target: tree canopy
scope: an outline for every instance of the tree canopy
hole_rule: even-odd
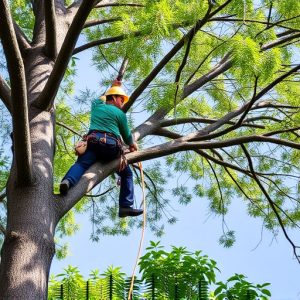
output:
[[[293,248],[295,257],[299,260],[297,241],[290,237],[290,230],[299,228],[299,157],[300,104],[299,99],[299,48],[300,2],[292,0],[221,0],[215,1],[157,0],[47,1],[25,0],[11,1],[5,0],[0,3],[0,37],[1,41],[0,64],[1,134],[0,169],[0,238],[8,237],[7,230],[14,237],[14,221],[6,220],[6,216],[27,216],[22,224],[28,224],[30,209],[48,207],[42,212],[51,233],[54,227],[57,238],[74,233],[78,227],[74,220],[74,212],[90,211],[94,225],[93,238],[97,240],[100,234],[127,234],[133,226],[141,226],[138,220],[119,220],[111,175],[117,167],[117,160],[105,165],[95,164],[65,198],[57,195],[58,182],[74,160],[73,147],[76,140],[88,130],[90,100],[102,94],[114,78],[123,62],[128,62],[123,81],[131,97],[124,109],[131,121],[133,135],[140,145],[140,151],[126,155],[129,163],[148,160],[145,168],[149,227],[159,235],[164,232],[163,222],[176,222],[176,217],[169,214],[168,208],[176,198],[180,204],[187,204],[193,199],[207,198],[212,213],[220,215],[223,224],[232,199],[236,198],[246,202],[249,216],[261,219],[264,227],[276,235],[281,231]],[[77,97],[72,96],[77,71],[76,64],[82,52],[92,50],[92,63],[98,68],[101,85],[98,91],[84,91]],[[224,232],[219,241],[226,247],[231,246],[235,239],[234,232],[224,226]],[[17,204],[21,194],[31,200],[24,211]],[[171,177],[178,178],[177,185],[169,188],[168,184]],[[8,146],[13,138],[12,156]],[[171,191],[171,200],[166,195],[167,190]],[[100,187],[98,191],[89,192],[96,186]],[[54,217],[52,221],[47,220],[52,212]],[[64,255],[65,247],[58,254]]]

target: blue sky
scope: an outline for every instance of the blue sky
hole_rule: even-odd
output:
[[[235,199],[231,206],[230,212],[226,217],[226,222],[230,228],[236,231],[236,243],[232,248],[226,249],[219,245],[218,239],[222,233],[221,218],[209,215],[208,202],[195,198],[192,203],[186,207],[176,207],[175,215],[180,220],[174,225],[166,225],[166,233],[160,240],[166,249],[170,249],[170,245],[179,246],[186,246],[189,251],[201,250],[211,258],[217,261],[221,274],[217,275],[217,280],[224,280],[236,273],[241,273],[247,276],[249,281],[256,283],[271,282],[272,300],[300,300],[300,267],[293,255],[291,247],[280,231],[276,241],[271,234],[262,228],[261,221],[250,218],[245,212],[246,206],[240,199]],[[67,239],[70,244],[71,255],[61,262],[54,259],[51,270],[51,274],[61,273],[62,269],[70,265],[77,266],[83,275],[87,277],[90,271],[97,268],[103,272],[109,265],[122,266],[122,270],[129,275],[132,273],[139,245],[141,230],[134,230],[128,237],[111,236],[101,237],[99,243],[94,243],[89,240],[92,227],[88,220],[88,216],[81,216],[77,218],[81,226],[80,232],[74,237]],[[99,88],[100,76],[92,66],[89,59],[91,54],[89,52],[77,55],[78,76],[76,80],[76,91],[88,88],[95,91]],[[144,249],[148,245],[150,240],[158,241],[156,237],[147,229],[144,245]],[[292,235],[296,240],[300,241],[300,233],[295,231]]]

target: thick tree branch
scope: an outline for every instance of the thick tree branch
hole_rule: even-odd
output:
[[[188,118],[183,118],[167,119],[160,121],[160,125],[163,127],[173,126],[182,124],[193,123],[213,124],[218,121],[218,119],[214,119],[195,117],[192,117]],[[249,123],[250,122],[254,121],[254,117],[252,121],[252,119],[246,120],[245,119],[241,126],[258,128],[263,129],[266,127],[262,125],[257,125]],[[227,124],[234,124],[236,123],[232,121],[228,121]],[[263,119],[265,118],[261,118],[261,119],[258,117],[255,119],[259,120]],[[270,119],[268,118],[266,117],[266,119]]]
[[[35,18],[33,34],[32,43],[33,46],[40,44],[41,42],[45,42],[45,18],[44,1],[32,1],[33,13],[34,11]]]
[[[251,157],[245,146],[242,144],[241,146],[247,158],[250,170],[252,174],[254,179],[266,198],[271,208],[275,215],[282,230],[284,234],[284,235],[291,245],[292,245],[294,254],[298,262],[300,263],[300,257],[297,253],[297,250],[299,247],[295,245],[289,236],[285,228],[285,226],[277,210],[276,205],[269,195],[268,193],[259,179],[256,175],[252,161]]]
[[[57,56],[57,36],[56,17],[55,4],[55,0],[45,0],[44,3],[45,17],[46,35],[45,52],[48,57],[54,60]]]
[[[273,48],[280,45],[284,44],[300,37],[300,32],[299,32],[292,34],[288,36],[285,36],[274,41],[268,43],[262,46],[261,49],[263,51]]]
[[[27,92],[24,67],[22,57],[18,45],[10,12],[9,4],[7,0],[0,2],[0,37],[2,41],[4,52],[6,57],[8,70],[11,84],[11,90],[13,126],[14,150],[17,167],[17,182],[22,185],[26,185],[31,184],[33,179],[32,160],[29,125],[27,101]]]
[[[277,34],[278,39],[280,37],[281,37],[292,34],[296,32],[298,32],[294,29],[291,29],[287,30]]]
[[[244,143],[255,142],[267,142],[290,147],[297,149],[300,149],[300,144],[278,139],[255,135],[253,136],[244,137],[218,142],[194,142],[190,143],[180,139],[154,147],[135,153],[128,154],[127,156],[130,162],[135,162],[154,158],[178,152],[178,151],[191,150],[211,149],[223,147],[228,147]],[[108,176],[118,164],[118,162],[112,162],[109,166],[105,164],[105,169],[102,169],[100,164],[86,173],[82,182],[84,184],[73,189],[71,194],[69,200],[58,202],[64,204],[64,207],[58,208],[64,213],[73,206],[72,205],[98,182]],[[214,158],[210,157],[210,159],[225,166],[247,174],[249,177],[249,172],[238,167],[225,162],[221,162]],[[176,138],[179,136],[173,133],[172,138]]]
[[[0,100],[1,98],[3,102],[6,107],[11,114],[12,111],[11,94],[11,90],[10,88],[4,79],[0,76]]]
[[[214,78],[228,70],[232,65],[232,59],[230,58],[230,54],[227,54],[212,70],[205,75],[196,80],[190,84],[184,87],[183,92],[182,99],[186,98],[187,97],[206,83],[210,81]]]
[[[127,38],[129,36],[127,35],[123,34],[118,36],[113,37],[105,38],[87,43],[74,49],[73,54],[74,55],[91,48],[93,47],[102,45],[116,42],[121,41]],[[132,34],[132,36],[137,37],[144,35],[144,33],[140,32],[136,32]]]
[[[41,109],[45,110],[49,110],[53,105],[54,99],[56,95],[58,89],[68,65],[68,63],[72,55],[73,50],[86,20],[90,12],[94,6],[94,1],[83,1],[77,12],[69,29],[60,51],[55,63],[53,70],[51,74],[43,91],[40,96],[34,104],[36,106]]]
[[[109,23],[111,23],[122,20],[122,19],[118,17],[119,18],[114,18],[98,20],[90,20],[86,22],[85,23],[83,28],[88,28],[93,26],[98,25]]]
[[[252,142],[263,142],[272,143],[298,149],[300,149],[300,144],[280,139],[256,135],[252,135],[223,141],[203,142],[186,142],[182,137],[175,140],[136,152],[133,152],[126,155],[128,163],[135,163],[141,161],[152,159],[176,153],[180,151],[193,150],[213,149],[218,148],[229,147]],[[55,201],[57,208],[57,216],[58,218],[65,214],[70,209],[88,192],[97,184],[111,174],[115,169],[116,171],[119,165],[119,161],[118,159],[104,165],[100,163],[97,163],[88,170],[81,179],[79,183],[69,191],[68,195],[64,197],[58,196],[61,201]]]

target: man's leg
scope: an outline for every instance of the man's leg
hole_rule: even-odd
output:
[[[60,190],[61,194],[65,194],[67,193],[69,188],[77,184],[80,179],[85,172],[90,166],[96,162],[96,155],[94,151],[88,149],[83,155],[79,156],[76,162],[72,166],[66,174],[63,179],[60,186]]]
[[[120,172],[118,172],[118,174],[121,178],[121,184],[119,198],[119,217],[133,216],[137,216],[142,214],[144,210],[140,209],[135,209],[132,207],[134,203],[134,192],[133,175],[131,170],[129,166],[128,165]]]

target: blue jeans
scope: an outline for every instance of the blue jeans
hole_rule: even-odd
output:
[[[116,140],[110,136],[106,135],[106,143],[99,142],[88,142],[88,146],[86,152],[78,157],[77,161],[72,166],[66,174],[63,179],[67,179],[70,183],[71,187],[77,184],[80,179],[87,169],[91,166],[97,161],[108,162],[117,158],[120,156],[120,150]],[[134,201],[134,194],[133,175],[131,170],[128,164],[123,171],[117,173],[121,178],[121,184],[119,198],[119,205],[123,207],[129,207],[133,205]],[[98,140],[104,137],[104,133],[98,132],[95,136]]]

